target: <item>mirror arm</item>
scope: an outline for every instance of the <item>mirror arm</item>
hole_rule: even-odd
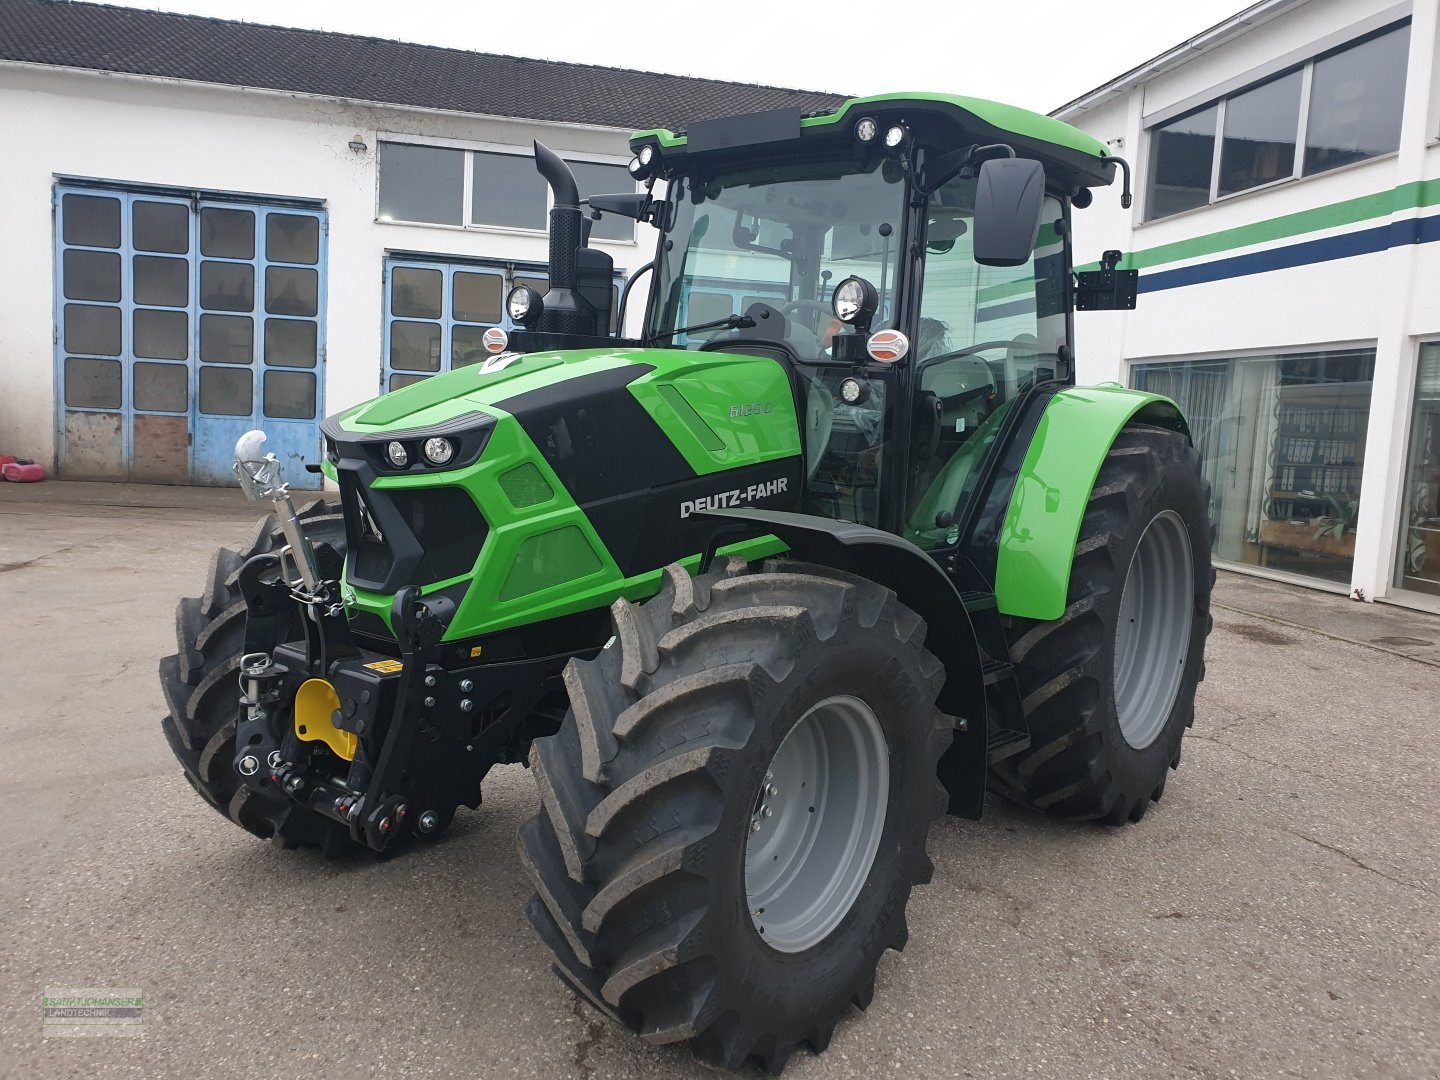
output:
[[[1131,189],[1131,166],[1125,158],[1119,156],[1111,155],[1106,160],[1117,164],[1123,172],[1123,180],[1121,200],[1122,208],[1129,209],[1133,201]]]

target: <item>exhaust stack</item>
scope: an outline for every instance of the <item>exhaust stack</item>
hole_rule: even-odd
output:
[[[537,169],[549,185],[554,200],[549,219],[549,285],[538,329],[546,332],[593,335],[596,331],[596,311],[577,289],[577,273],[578,251],[585,246],[584,225],[577,184],[571,169],[559,156],[536,140],[534,148]]]

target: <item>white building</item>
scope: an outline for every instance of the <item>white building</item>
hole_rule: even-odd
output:
[[[1267,0],[1058,109],[1055,114],[1103,140],[1135,164],[1135,203],[1127,212],[1109,192],[1076,217],[1078,251],[1121,247],[1141,274],[1138,310],[1080,316],[1079,373],[1082,383],[1111,379],[1175,396],[1190,418],[1214,491],[1215,555],[1221,565],[1440,611],[1440,246],[1440,100],[1436,60],[1438,0]]]
[[[538,138],[572,163],[583,194],[636,189],[625,167],[631,130],[787,106],[834,108],[837,96],[429,47],[375,39],[50,0],[0,0],[0,110],[7,138],[0,183],[6,234],[0,253],[0,451],[35,458],[67,478],[229,483],[233,443],[242,431],[261,425],[292,457],[319,460],[317,419],[397,385],[475,359],[484,329],[502,322],[501,300],[511,281],[544,278],[548,190],[533,166],[531,141]],[[591,243],[613,255],[618,281],[651,258],[631,223],[598,223]],[[319,480],[291,467],[300,484]]]

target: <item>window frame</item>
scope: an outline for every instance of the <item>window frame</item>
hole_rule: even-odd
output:
[[[1351,28],[1360,31],[1338,41],[1329,40],[1316,43],[1314,50],[1300,58],[1291,58],[1256,77],[1226,87],[1222,93],[1213,93],[1155,113],[1142,121],[1146,148],[1143,218],[1137,225],[1146,225],[1175,218],[1256,193],[1395,157],[1399,149],[1311,173],[1305,171],[1315,64],[1402,29],[1413,30],[1413,20],[1408,13],[1399,18],[1388,18],[1379,25]],[[1302,75],[1295,128],[1295,151],[1291,174],[1225,194],[1219,191],[1228,101],[1299,71]],[[1216,107],[1215,133],[1213,137],[1210,184],[1207,200],[1198,206],[1153,217],[1154,182],[1157,171],[1154,153],[1156,130],[1205,110]],[[1410,73],[1407,65],[1404,88],[1409,89]],[[1406,93],[1401,93],[1402,115]]]
[[[418,137],[401,133],[378,131],[376,135],[376,173],[373,218],[375,224],[387,226],[391,225],[533,237],[545,237],[549,227],[529,228],[472,222],[473,204],[474,159],[477,154],[517,157],[533,161],[533,155],[521,146],[510,144]],[[461,221],[460,225],[395,218],[382,218],[380,181],[378,163],[381,142],[432,149],[454,150],[462,153],[462,192]],[[598,153],[565,151],[562,155],[568,162],[612,166],[625,169],[631,157]],[[638,243],[638,222],[630,240],[592,237],[592,244],[608,244],[635,247]],[[545,212],[547,217],[554,204],[551,189],[536,173],[545,191]],[[641,191],[640,183],[631,179],[633,191]]]

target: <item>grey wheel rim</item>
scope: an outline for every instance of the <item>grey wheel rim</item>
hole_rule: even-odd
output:
[[[780,952],[798,953],[825,939],[848,913],[868,876],[883,833],[889,790],[888,746],[874,711],[859,698],[846,695],[827,698],[813,706],[792,728],[772,758],[751,818],[744,862],[747,900],[754,926],[768,945]]]
[[[1131,560],[1122,593],[1114,650],[1114,697],[1121,734],[1132,748],[1140,751],[1153,743],[1165,726],[1180,687],[1189,650],[1194,614],[1194,578],[1192,550],[1187,528],[1179,514],[1168,509],[1156,515],[1147,526]]]

